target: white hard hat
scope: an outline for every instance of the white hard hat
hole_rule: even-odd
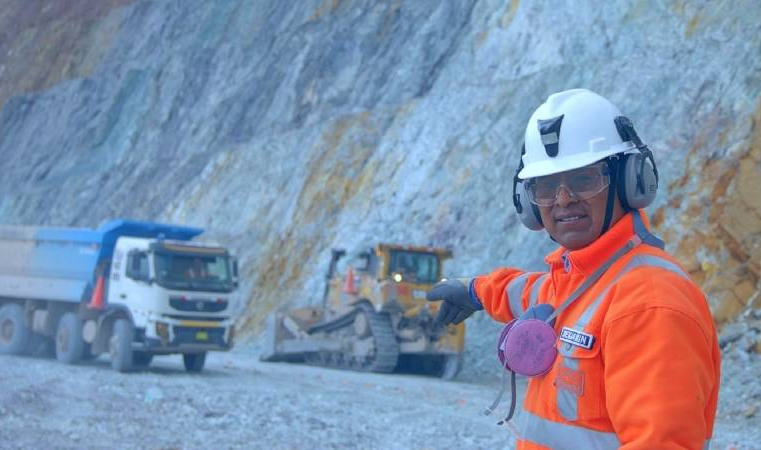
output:
[[[535,110],[528,122],[525,133],[525,153],[523,157],[523,167],[518,174],[518,178],[524,180],[530,178],[558,173],[586,166],[615,154],[635,151],[636,145],[630,141],[624,142],[619,134],[614,121],[618,117],[622,115],[619,109],[607,99],[586,89],[572,89],[550,95],[546,101]]]

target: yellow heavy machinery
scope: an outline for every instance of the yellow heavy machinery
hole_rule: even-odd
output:
[[[347,256],[345,250],[333,249],[327,274],[322,306],[300,308],[284,313],[275,313],[269,317],[264,340],[265,349],[260,359],[267,361],[291,361],[364,371],[380,372],[407,371],[436,375],[448,380],[455,377],[461,366],[465,333],[464,324],[453,326],[442,326],[433,322],[440,303],[427,302],[424,295],[442,276],[443,261],[453,256],[449,250],[434,248],[382,244]]]

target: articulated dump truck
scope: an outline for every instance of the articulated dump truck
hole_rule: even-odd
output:
[[[116,219],[96,229],[10,226],[0,226],[0,353],[22,355],[36,352],[35,347],[52,346],[58,361],[71,364],[107,352],[110,356],[111,367],[123,373],[137,366],[147,366],[155,355],[182,353],[185,369],[190,372],[202,371],[207,351],[229,349],[233,342],[233,324],[231,296],[237,285],[237,263],[225,248],[190,241],[202,233],[203,229]]]
[[[452,256],[450,251],[442,249],[382,244],[371,249],[347,256],[345,250],[333,249],[327,274],[322,306],[295,309],[285,313],[275,313],[269,317],[265,333],[262,360],[298,362],[372,372],[391,372],[395,370],[407,370],[440,376],[445,379],[454,378],[460,369],[464,344],[464,325],[444,326],[433,322],[440,303],[425,300],[426,293],[442,277],[442,262]]]

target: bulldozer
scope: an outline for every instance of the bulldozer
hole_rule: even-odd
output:
[[[444,326],[434,321],[440,302],[430,302],[425,299],[426,292],[441,279],[443,261],[452,257],[452,252],[446,249],[386,244],[379,244],[347,255],[344,249],[332,249],[321,306],[297,308],[284,313],[276,312],[269,316],[264,337],[264,350],[260,359],[264,361],[304,362],[311,364],[353,370],[385,373],[399,371],[439,376],[444,379],[453,379],[461,369],[465,334],[465,324]]]

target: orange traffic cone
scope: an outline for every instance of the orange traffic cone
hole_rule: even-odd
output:
[[[354,295],[357,293],[356,288],[354,284],[354,277],[353,268],[350,266],[347,273],[344,287],[344,291],[349,294]]]
[[[100,310],[103,309],[103,300],[104,280],[103,276],[99,275],[96,282],[95,288],[94,288],[90,303],[88,305],[89,308],[96,309]]]

